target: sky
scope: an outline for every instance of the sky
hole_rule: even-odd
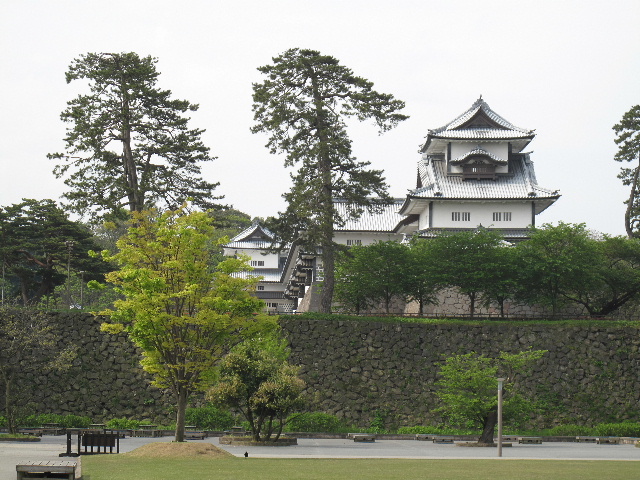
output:
[[[589,229],[613,235],[624,235],[624,203],[629,191],[617,177],[621,164],[612,160],[617,149],[612,128],[632,106],[640,104],[640,2],[636,0],[437,0],[227,0],[108,0],[0,0],[0,112],[0,206],[18,203],[23,198],[58,200],[67,187],[51,173],[55,164],[46,154],[63,151],[66,126],[59,118],[68,101],[87,91],[83,82],[65,83],[65,72],[73,59],[87,52],[133,52],[158,58],[159,87],[173,91],[173,97],[201,105],[191,116],[190,127],[207,129],[202,139],[217,159],[202,166],[207,181],[220,182],[217,193],[225,196],[224,202],[256,218],[274,215],[286,208],[281,195],[290,189],[289,171],[283,167],[283,157],[268,153],[265,134],[252,134],[252,84],[263,79],[257,68],[291,47],[310,48],[335,57],[359,76],[374,82],[375,88],[406,102],[404,113],[411,117],[381,136],[371,122],[349,123],[356,158],[384,171],[392,196],[403,198],[415,186],[418,149],[429,129],[439,128],[467,110],[480,95],[494,111],[518,127],[536,129],[537,136],[529,146],[540,186],[561,191],[562,198],[537,217],[537,224],[563,222],[586,223]]]

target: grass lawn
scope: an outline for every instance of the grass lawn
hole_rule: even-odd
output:
[[[617,479],[640,479],[640,462],[628,461],[575,461],[495,459],[479,460],[412,460],[390,459],[272,459],[225,457],[221,458],[175,457],[153,458],[123,455],[86,456],[81,459],[84,480],[178,480],[182,479],[215,480],[272,480],[350,479],[360,478],[370,480],[418,479],[441,480],[491,479],[554,480],[596,479],[600,480]]]

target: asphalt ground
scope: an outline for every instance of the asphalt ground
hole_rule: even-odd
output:
[[[429,441],[405,440],[377,440],[372,443],[361,443],[346,439],[298,439],[298,446],[258,447],[219,445],[217,437],[201,440],[193,440],[194,443],[208,442],[218,446],[238,457],[244,457],[245,451],[251,458],[393,458],[416,459],[484,459],[497,458],[497,447],[465,447],[449,444],[435,444]],[[640,449],[631,444],[621,445],[603,445],[567,442],[546,442],[540,445],[520,445],[514,442],[512,447],[504,447],[502,459],[605,460],[640,461]],[[81,457],[59,457],[59,454],[66,451],[66,436],[43,436],[40,442],[0,442],[0,479],[12,480],[16,478],[15,466],[26,461],[64,460],[81,462]],[[120,440],[120,453],[126,453],[150,442],[170,442],[174,437],[153,438],[129,437]],[[73,451],[77,450],[77,438],[73,436]]]

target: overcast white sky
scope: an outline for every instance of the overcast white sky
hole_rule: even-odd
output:
[[[374,82],[377,89],[405,101],[410,119],[380,137],[372,124],[356,124],[351,131],[356,157],[384,170],[393,196],[402,197],[415,185],[418,149],[428,129],[440,127],[467,109],[481,94],[494,111],[518,126],[537,130],[537,138],[530,144],[540,185],[560,190],[561,200],[538,217],[538,222],[585,222],[592,229],[611,234],[623,234],[624,200],[629,192],[616,177],[621,164],[611,161],[616,149],[612,127],[632,105],[640,104],[640,1],[636,0],[452,0],[393,0],[274,0],[270,1],[162,0],[0,0],[0,80],[2,99],[0,121],[0,206],[19,202],[23,198],[59,198],[66,187],[50,173],[54,165],[45,154],[63,150],[65,127],[58,115],[83,88],[78,81],[67,86],[64,75],[72,59],[85,52],[134,52],[159,58],[160,86],[173,90],[174,97],[200,104],[200,110],[193,115],[191,126],[207,129],[203,139],[218,159],[203,167],[206,180],[222,182],[217,192],[226,196],[226,202],[253,216],[270,216],[285,208],[281,196],[289,187],[289,177],[281,158],[268,154],[265,135],[252,135],[251,83],[261,80],[257,67],[271,62],[271,58],[291,47],[310,48],[335,57],[357,74]]]

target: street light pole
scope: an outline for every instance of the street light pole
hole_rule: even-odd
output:
[[[498,378],[498,414],[497,412],[498,418],[498,442],[497,440],[498,457],[502,457],[502,414],[503,392],[503,382],[506,380],[503,378]]]

